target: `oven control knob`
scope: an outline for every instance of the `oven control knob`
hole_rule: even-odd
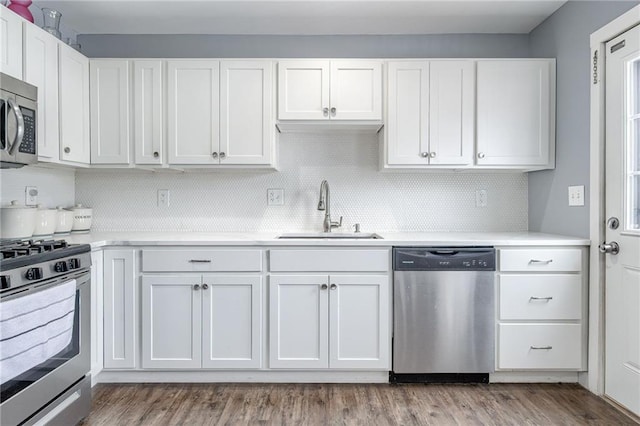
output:
[[[70,259],[68,260],[69,269],[79,269],[81,266],[80,259],[74,258]]]
[[[43,274],[42,273],[42,268],[40,267],[35,267],[27,270],[25,274],[25,278],[28,280],[37,280],[42,279]]]
[[[0,289],[6,289],[10,287],[10,276],[6,276],[2,275],[4,276],[0,276]]]
[[[64,261],[58,261],[60,262],[56,262],[54,266],[54,271],[60,273],[66,272],[68,270],[67,263]]]

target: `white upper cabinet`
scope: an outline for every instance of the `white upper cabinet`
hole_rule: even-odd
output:
[[[386,140],[386,166],[463,165],[470,165],[473,161],[474,115],[474,61],[393,61],[388,63],[388,104],[385,134]]]
[[[22,48],[23,40],[23,31],[22,29],[23,19],[18,15],[4,6],[0,6],[0,72],[4,73],[19,79],[23,79],[23,52]]]
[[[135,164],[161,165],[163,161],[164,133],[164,116],[163,112],[164,102],[163,77],[163,62],[156,60],[134,60],[133,65],[134,129],[135,151]]]
[[[23,48],[24,66],[24,80],[38,88],[37,128],[38,156],[40,161],[56,161],[60,158],[59,142],[58,69],[58,40],[52,35],[36,26],[24,22],[24,44]]]
[[[272,162],[274,138],[273,113],[273,64],[269,61],[222,61],[220,65],[220,138],[219,157],[221,165],[258,164],[268,165]]]
[[[555,139],[555,60],[544,59],[518,60],[478,60],[477,65],[477,164],[481,166],[515,166],[540,168],[553,167]]]
[[[91,131],[91,164],[128,164],[130,160],[130,118],[129,63],[125,60],[92,60],[90,64]]]
[[[219,62],[202,60],[172,60],[167,62],[168,86],[168,160],[169,164],[199,164],[203,165],[219,163]]]
[[[278,73],[278,119],[286,120],[382,120],[382,63],[377,61],[341,60],[334,61],[322,60],[292,60],[279,62]]]
[[[88,164],[90,160],[89,79],[89,60],[80,53],[63,43],[59,43],[58,47],[59,57],[59,81],[60,147],[60,159],[69,162]]]

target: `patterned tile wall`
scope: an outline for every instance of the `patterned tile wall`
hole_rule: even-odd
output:
[[[76,201],[94,207],[94,229],[101,231],[303,231],[321,230],[324,213],[316,210],[321,180],[328,179],[331,191],[331,210],[333,218],[344,217],[343,230],[348,231],[354,223],[361,223],[363,231],[525,231],[528,225],[528,182],[525,174],[503,173],[468,174],[456,173],[382,173],[378,171],[378,143],[375,135],[283,134],[279,144],[280,172],[164,172],[79,170],[76,175]],[[285,193],[283,206],[267,206],[267,188],[283,188]],[[168,189],[170,193],[170,206],[166,208],[157,207],[157,189]],[[488,207],[480,208],[475,207],[475,192],[478,188],[488,191]]]
[[[25,201],[25,186],[35,186],[39,192],[38,197],[38,203],[48,208],[52,208],[60,205],[69,207],[74,205],[75,185],[75,171],[72,169],[51,169],[35,166],[27,166],[17,169],[4,169],[0,170],[0,205],[7,205],[13,200],[18,200],[22,205]]]

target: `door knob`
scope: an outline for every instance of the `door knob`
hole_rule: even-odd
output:
[[[212,155],[212,156],[214,159],[218,158],[218,154],[217,152],[213,152]]]
[[[336,108],[334,107],[332,107],[331,110],[330,109],[332,115],[335,116],[336,114]]]
[[[422,156],[420,157],[427,158],[429,157],[429,153],[427,152],[422,152],[420,155]]]
[[[200,286],[199,284],[195,284],[193,287],[193,289],[197,291],[198,290],[200,290]]]
[[[335,284],[331,284],[330,289],[333,290],[337,289],[337,285]]]
[[[620,249],[619,245],[617,242],[613,241],[609,243],[605,242],[599,245],[599,251],[602,253],[616,255],[619,253]]]
[[[435,158],[436,156],[436,152],[430,152],[429,155],[430,158]]]
[[[485,154],[482,152],[480,152],[477,154],[478,158],[482,159],[485,158]]]
[[[323,114],[324,116],[328,116],[329,110],[329,109],[330,108],[327,107],[323,108]]]
[[[156,158],[160,157],[159,156],[159,151],[158,153],[157,151],[153,153],[153,157]]]
[[[220,152],[219,157],[220,155],[220,159],[224,159],[226,156],[227,155],[223,152]]]
[[[608,228],[613,230],[618,229],[620,223],[618,218],[616,217],[610,217],[607,221],[607,226]]]
[[[208,283],[207,285],[206,283],[202,285],[202,289],[205,290],[207,290],[209,288]]]
[[[322,284],[321,287],[322,290],[326,290],[328,288],[327,284]]]

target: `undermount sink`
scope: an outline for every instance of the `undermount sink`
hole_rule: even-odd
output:
[[[279,235],[276,239],[383,239],[383,237],[377,234],[373,233],[331,233],[317,232],[315,233],[287,233]]]

